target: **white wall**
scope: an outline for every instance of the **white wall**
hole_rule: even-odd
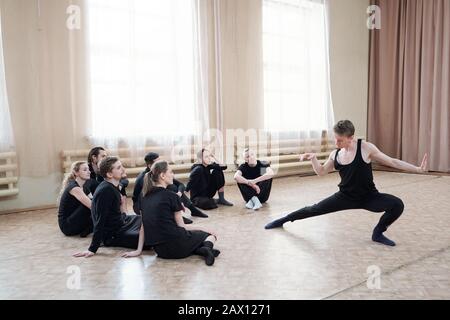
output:
[[[336,120],[349,119],[354,123],[357,131],[356,134],[360,136],[366,136],[367,126],[368,75],[369,57],[369,31],[366,25],[367,17],[366,11],[369,4],[369,0],[329,0],[330,6],[330,48],[331,86]]]

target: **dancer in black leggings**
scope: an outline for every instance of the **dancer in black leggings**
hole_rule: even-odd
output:
[[[202,149],[197,155],[197,163],[192,166],[188,184],[187,185],[186,191],[190,193],[190,198],[196,207],[206,210],[214,209],[217,208],[217,204],[228,206],[233,206],[233,204],[226,200],[224,194],[225,179],[223,171],[227,169],[227,166],[221,166],[208,149]],[[213,198],[217,192],[219,196],[218,200]]]
[[[317,159],[315,154],[309,153],[302,155],[300,160],[311,160],[314,170],[319,176],[323,176],[335,169],[339,172],[341,179],[338,192],[330,197],[312,206],[303,208],[274,221],[265,226],[266,230],[281,227],[285,223],[349,209],[363,209],[374,212],[385,212],[372,232],[372,240],[389,246],[395,246],[395,242],[382,235],[389,226],[399,218],[403,211],[404,207],[402,200],[392,195],[379,193],[374,184],[372,170],[371,161],[375,160],[384,165],[401,170],[417,173],[422,173],[426,171],[428,157],[426,153],[420,167],[390,157],[381,152],[376,146],[368,142],[354,139],[355,128],[349,120],[337,122],[334,128],[337,150],[332,152],[327,162],[322,166]]]
[[[261,208],[263,203],[267,202],[269,198],[274,174],[273,170],[270,168],[270,164],[256,159],[255,151],[249,149],[245,149],[243,153],[244,157],[245,163],[239,166],[234,178],[238,184],[238,187],[246,203],[246,207],[249,209],[257,210]]]
[[[168,190],[167,187],[173,184],[174,173],[166,161],[159,161],[154,163],[150,170],[145,176],[143,191],[142,207],[141,208],[143,220],[143,224],[140,230],[139,243],[136,250],[122,255],[125,257],[135,257],[140,255],[145,246],[153,247],[159,258],[170,259],[181,259],[193,255],[199,255],[205,258],[205,263],[209,266],[213,265],[216,257],[221,253],[213,248],[216,238],[214,233],[199,227],[188,226],[183,223],[182,214],[184,210],[180,198],[173,192]]]
[[[81,237],[85,237],[93,231],[93,225],[91,215],[91,200],[89,191],[83,188],[87,180],[89,180],[90,174],[89,168],[87,163],[83,161],[72,163],[71,171],[63,183],[59,200],[58,221],[61,231],[67,236],[81,235]]]
[[[91,211],[94,225],[94,233],[92,241],[88,251],[76,253],[74,257],[90,257],[94,255],[102,243],[108,247],[115,247],[136,248],[138,244],[139,232],[142,221],[140,216],[126,215],[125,210],[124,200],[120,193],[119,188],[120,179],[123,177],[125,170],[117,157],[108,157],[100,162],[100,173],[105,179],[97,188],[93,198]]]

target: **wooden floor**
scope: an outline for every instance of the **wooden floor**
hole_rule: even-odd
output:
[[[450,177],[423,176],[383,172],[375,172],[375,179],[379,190],[403,198],[405,205],[405,212],[386,234],[398,243],[394,249],[370,242],[371,231],[381,215],[360,210],[346,211],[288,224],[282,229],[264,231],[264,225],[275,217],[314,203],[337,190],[338,177],[336,173],[327,177],[285,178],[275,180],[271,197],[268,204],[258,212],[253,213],[245,208],[236,186],[227,189],[228,199],[235,203],[234,207],[220,208],[211,212],[209,220],[194,218],[195,223],[216,230],[220,236],[216,247],[223,251],[213,267],[207,267],[198,256],[179,261],[170,261],[157,258],[153,251],[148,251],[141,257],[127,260],[119,257],[124,250],[100,248],[97,255],[89,259],[78,259],[70,257],[75,251],[87,249],[91,239],[69,238],[63,236],[57,227],[56,210],[47,210],[0,216],[0,299],[355,299],[450,299]],[[81,272],[78,290],[73,272]],[[380,283],[373,277],[380,270]]]

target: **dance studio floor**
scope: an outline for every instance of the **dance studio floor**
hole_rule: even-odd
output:
[[[157,258],[152,250],[138,258],[126,259],[119,257],[125,250],[100,248],[97,255],[89,259],[77,259],[70,256],[77,251],[87,249],[91,239],[65,238],[57,228],[56,209],[0,216],[0,299],[412,299],[450,299],[450,177],[427,176],[384,172],[375,172],[375,180],[380,191],[393,194],[403,199],[406,211],[387,233],[398,245],[393,248],[373,243],[370,239],[372,229],[381,215],[359,210],[342,212],[285,225],[284,229],[264,230],[264,225],[275,217],[318,201],[337,190],[338,174],[325,177],[290,177],[275,180],[270,202],[258,212],[253,213],[246,209],[236,186],[228,187],[228,198],[236,205],[209,212],[210,219],[194,218],[196,224],[216,230],[219,236],[217,247],[222,253],[213,267],[207,267],[199,256],[179,261],[170,261]],[[79,289],[73,274],[80,273]],[[376,277],[377,270],[381,272],[380,278]]]

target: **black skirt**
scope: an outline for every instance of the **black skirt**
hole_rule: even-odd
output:
[[[155,245],[153,248],[160,258],[169,259],[180,259],[188,257],[194,254],[195,250],[202,246],[203,242],[210,236],[210,234],[202,231],[187,231],[185,235],[176,239],[166,242],[162,244]]]

